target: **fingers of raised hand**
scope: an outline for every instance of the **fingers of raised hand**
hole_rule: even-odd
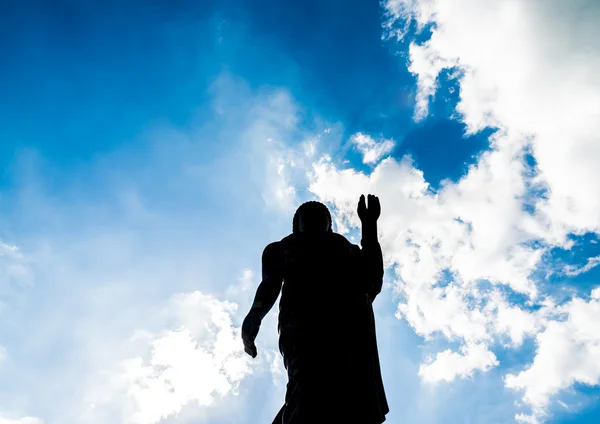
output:
[[[361,196],[361,201],[365,206],[368,210],[375,209],[379,206],[379,200],[377,196],[368,193],[367,198],[367,202],[365,202],[365,198],[363,194],[363,196]]]
[[[357,211],[358,215],[361,220],[363,219],[366,213],[366,204],[364,195],[361,195],[358,204]]]
[[[357,210],[359,217],[361,221],[366,219],[369,220],[377,220],[380,215],[381,209],[379,198],[376,195],[368,194],[365,199],[365,195],[361,195],[359,201]]]
[[[359,201],[358,206],[359,210],[364,210],[366,209],[366,205],[365,196],[363,195],[361,195],[359,199]]]
[[[379,211],[380,209],[380,202],[378,197],[374,195],[369,195],[369,209],[371,209],[375,211]]]

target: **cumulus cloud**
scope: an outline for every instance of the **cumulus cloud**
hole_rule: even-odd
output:
[[[457,111],[471,133],[491,126],[498,130],[490,139],[490,148],[458,183],[447,183],[434,194],[420,171],[412,166],[410,158],[381,160],[369,176],[350,169],[339,169],[325,156],[310,173],[310,189],[321,199],[333,205],[342,231],[358,225],[353,213],[355,200],[364,192],[377,192],[387,213],[382,216],[381,228],[386,262],[393,267],[397,277],[396,289],[402,298],[397,316],[406,318],[419,335],[429,338],[441,334],[450,340],[461,340],[460,352],[444,351],[420,369],[423,379],[433,382],[469,375],[476,369],[486,370],[498,364],[492,352],[482,347],[500,343],[518,348],[526,337],[543,334],[557,324],[555,302],[540,290],[531,275],[542,263],[543,254],[552,247],[569,247],[568,234],[600,230],[600,176],[594,164],[600,160],[599,141],[600,84],[596,73],[597,55],[586,61],[582,51],[599,52],[598,38],[586,37],[581,45],[567,42],[557,50],[543,44],[554,24],[567,40],[582,39],[566,32],[580,12],[561,13],[557,3],[527,2],[427,1],[389,1],[387,7],[392,19],[416,20],[421,28],[434,23],[430,40],[410,46],[410,69],[417,77],[419,88],[415,118],[425,118],[428,104],[436,90],[441,70],[453,70],[461,88]],[[525,296],[527,305],[516,305],[506,295],[506,289]],[[578,33],[593,31],[592,16],[584,18]],[[509,386],[526,389],[532,382],[523,377]],[[546,404],[527,395],[523,400],[534,407]],[[580,379],[578,373],[565,384],[554,385],[557,391]],[[531,169],[525,156],[532,154],[537,164]],[[539,192],[532,212],[526,206]],[[542,399],[555,392],[538,390]],[[450,282],[442,283],[444,273],[451,275]],[[589,6],[592,15],[598,10]]]
[[[30,414],[42,416],[46,422],[79,423],[186,421],[185,414],[207,423],[239,413],[238,409],[257,407],[235,396],[243,380],[253,371],[280,373],[274,353],[277,346],[276,313],[266,319],[259,339],[260,359],[251,371],[239,339],[239,324],[251,301],[261,250],[274,232],[280,234],[292,227],[287,209],[296,205],[295,194],[288,190],[297,175],[294,165],[306,156],[304,152],[285,149],[291,141],[314,140],[314,134],[298,130],[295,102],[285,90],[252,91],[241,81],[223,78],[215,88],[215,101],[225,112],[205,124],[184,131],[171,127],[151,129],[140,145],[130,146],[96,157],[84,170],[70,171],[60,195],[45,185],[54,171],[34,164],[28,181],[17,180],[14,190],[2,194],[7,201],[2,218],[9,222],[21,250],[7,243],[0,245],[0,296],[3,327],[0,342],[7,345],[9,366],[0,366],[11,378],[10,394],[2,394],[2,406],[35,405]],[[31,281],[34,287],[26,293],[13,290]],[[92,192],[79,185],[83,180],[99,189]],[[176,297],[159,313],[172,293],[185,293]],[[71,398],[56,398],[55,393],[74,393]],[[29,384],[43,379],[47,384]]]
[[[530,274],[539,265],[545,248],[571,246],[567,235],[600,232],[600,93],[600,34],[597,23],[600,18],[600,4],[592,1],[562,1],[388,0],[385,4],[389,20],[384,24],[389,36],[406,37],[409,23],[416,22],[418,30],[431,29],[431,36],[423,43],[411,42],[409,49],[409,70],[416,76],[418,87],[415,119],[427,117],[429,103],[437,91],[441,73],[447,70],[460,86],[460,98],[455,110],[470,134],[490,127],[498,130],[491,140],[490,148],[457,184],[446,185],[436,196],[426,194],[424,181],[421,199],[428,198],[443,217],[435,234],[422,224],[383,227],[395,237],[388,247],[399,253],[397,269],[400,288],[407,300],[398,308],[419,333],[426,334],[438,330],[448,337],[487,339],[501,332],[507,334],[516,346],[525,335],[537,334],[538,352],[530,369],[506,379],[507,386],[525,390],[524,401],[533,407],[534,415],[518,414],[517,419],[533,422],[543,415],[551,395],[575,383],[598,384],[596,370],[588,366],[598,354],[585,329],[597,321],[593,300],[585,304],[579,299],[556,309],[552,300],[539,291]],[[482,306],[473,307],[470,298],[481,299],[476,279],[507,285],[514,291],[525,295],[530,305],[538,302],[542,307],[536,312],[519,310],[519,321],[505,308],[516,308],[495,295]],[[448,288],[433,287],[433,282],[445,266],[454,274],[451,286],[459,287],[462,294],[446,300]],[[455,303],[460,326],[436,317]],[[565,273],[570,276],[590,269],[597,264],[594,257],[581,269],[566,267]],[[370,187],[381,191],[385,201],[390,190],[374,182]],[[441,357],[445,361],[458,359],[459,353],[449,353]],[[528,212],[523,199],[533,199],[534,211]],[[534,157],[535,165],[530,169],[525,158],[526,153]],[[569,316],[565,322],[557,318],[561,311]],[[490,312],[500,318],[491,326]],[[437,298],[436,308],[426,308]],[[404,171],[403,177],[419,173]],[[369,179],[376,180],[377,168]],[[548,372],[554,378],[540,378]],[[405,198],[411,205],[419,202]],[[417,296],[413,287],[420,287]],[[424,207],[418,213],[428,213]]]
[[[600,334],[598,330],[600,326],[600,288],[595,288],[591,294],[591,298],[587,301],[580,298],[575,298],[557,310],[567,317],[563,320],[551,321],[545,329],[536,336],[538,348],[533,363],[526,369],[516,374],[510,374],[506,376],[506,386],[515,389],[524,390],[523,400],[533,406],[533,418],[544,415],[550,398],[561,390],[568,388],[577,382],[590,386],[600,385]]]
[[[322,200],[333,205],[335,218],[348,228],[359,226],[354,207],[360,194],[370,192],[380,196],[384,213],[380,219],[381,241],[385,254],[386,263],[394,269],[397,279],[397,290],[405,300],[398,305],[398,316],[406,318],[419,335],[429,338],[442,334],[452,340],[460,340],[469,345],[496,340],[506,340],[518,347],[525,336],[534,333],[546,311],[543,307],[533,314],[509,303],[504,293],[506,288],[536,300],[538,294],[536,286],[528,277],[540,260],[541,252],[526,246],[531,235],[526,232],[521,212],[522,200],[513,192],[524,187],[520,179],[521,165],[511,166],[511,156],[492,153],[484,154],[478,165],[458,183],[445,186],[435,194],[431,191],[421,172],[414,167],[408,156],[399,161],[390,157],[379,163],[370,175],[350,169],[338,169],[327,157],[316,163],[310,174],[310,190]],[[439,284],[444,272],[452,274],[452,281],[445,285]],[[455,362],[476,360],[476,356],[460,355]],[[465,367],[478,368],[472,364]]]
[[[169,416],[176,415],[187,405],[192,403],[201,407],[211,406],[227,395],[236,393],[240,383],[251,371],[247,355],[243,352],[239,329],[233,325],[232,316],[237,308],[237,304],[217,300],[212,296],[198,291],[173,296],[163,312],[166,328],[159,332],[140,330],[129,340],[139,346],[139,355],[123,359],[116,367],[98,373],[98,383],[91,386],[87,402],[94,407],[89,412],[89,422],[96,422],[93,417],[101,413],[102,408],[114,407],[117,401],[123,421],[135,424],[154,424]]]
[[[499,364],[496,357],[484,344],[476,344],[474,345],[465,345],[461,347],[461,353],[454,352],[449,349],[437,354],[435,359],[428,364],[422,365],[419,370],[419,375],[427,382],[451,381],[458,377],[463,379],[472,375],[475,370],[486,371]]]
[[[359,225],[355,211],[357,198],[363,193],[375,193],[380,196],[383,212],[380,221],[380,235],[386,264],[395,274],[394,289],[400,296],[396,317],[406,319],[418,334],[429,340],[441,335],[449,341],[459,341],[459,351],[444,350],[421,366],[419,373],[424,381],[432,383],[470,377],[477,371],[484,372],[500,364],[492,350],[501,345],[517,349],[529,337],[539,336],[560,322],[563,310],[556,306],[556,301],[541,291],[531,273],[544,265],[543,255],[552,245],[548,242],[535,244],[540,240],[535,216],[524,209],[527,196],[527,173],[521,157],[522,150],[493,149],[484,154],[460,181],[443,186],[434,193],[408,156],[399,160],[388,158],[379,162],[370,174],[336,166],[328,156],[321,157],[309,172],[310,189],[320,200],[331,204],[339,232],[345,233]],[[549,386],[560,390],[579,380],[582,374],[575,373],[562,384]],[[512,380],[510,387],[527,389],[534,380],[523,378],[516,383]],[[589,313],[571,326],[596,325]],[[586,349],[582,354],[588,363],[596,357],[595,349]],[[542,414],[539,408],[534,415],[520,414],[521,419],[535,419]],[[553,390],[541,389],[539,397],[548,398]],[[547,348],[548,355],[558,359],[560,352]],[[517,303],[511,294],[519,294],[526,301]],[[525,402],[535,407],[531,397],[524,397]]]
[[[560,242],[570,232],[598,231],[600,227],[600,172],[595,164],[600,156],[600,77],[596,71],[600,63],[600,39],[597,21],[600,14],[600,6],[597,2],[580,0],[567,3],[559,1],[492,1],[483,3],[473,0],[439,0],[431,1],[389,0],[386,6],[392,18],[414,20],[422,27],[433,23],[432,36],[422,44],[411,43],[409,69],[416,75],[419,87],[418,109],[425,115],[430,97],[436,92],[440,71],[454,68],[460,85],[460,100],[456,108],[469,131],[474,132],[487,127],[501,128],[519,137],[521,145],[529,144],[537,163],[536,182],[547,188],[547,197],[539,199],[536,212],[544,224],[543,231],[548,239]]]
[[[368,164],[375,164],[384,156],[391,152],[395,145],[394,141],[384,139],[378,142],[376,141],[368,135],[359,132],[350,137],[350,140],[363,155],[363,163]]]

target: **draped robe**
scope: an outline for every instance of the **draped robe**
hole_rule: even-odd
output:
[[[279,308],[279,346],[288,375],[285,402],[272,424],[321,424],[338,423],[377,424],[384,422],[389,409],[384,390],[379,363],[372,302],[381,289],[383,274],[383,261],[379,242],[363,243],[363,250],[335,232],[317,235],[292,234],[279,242],[279,254],[270,265],[283,280],[283,284]]]

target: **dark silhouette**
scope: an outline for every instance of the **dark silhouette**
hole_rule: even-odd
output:
[[[293,218],[293,233],[280,241],[269,244],[262,253],[262,281],[257,290],[253,305],[242,325],[242,335],[246,352],[254,358],[257,354],[255,341],[262,320],[275,303],[281,291],[279,319],[279,347],[289,379],[284,404],[272,424],[329,424],[334,423],[379,424],[385,421],[385,416],[389,411],[382,380],[378,355],[372,302],[381,290],[384,271],[382,253],[377,237],[377,220],[380,214],[380,203],[376,196],[368,195],[368,208],[363,194],[359,199],[357,212],[362,224],[362,248],[349,242],[344,236],[333,232],[330,212],[324,204],[312,201],[302,204]]]

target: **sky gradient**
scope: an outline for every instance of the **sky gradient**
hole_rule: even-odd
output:
[[[384,382],[390,406],[389,423],[596,423],[600,418],[600,120],[600,7],[596,1],[501,0],[273,1],[14,1],[0,3],[0,424],[99,424],[270,423],[282,404],[287,379],[277,348],[276,309],[266,317],[257,341],[258,358],[245,356],[239,330],[260,279],[261,249],[289,234],[294,210],[305,200],[320,200],[330,206],[336,230],[358,244],[357,202],[360,194],[373,193],[381,198],[380,238],[386,263],[385,288],[374,304]]]

